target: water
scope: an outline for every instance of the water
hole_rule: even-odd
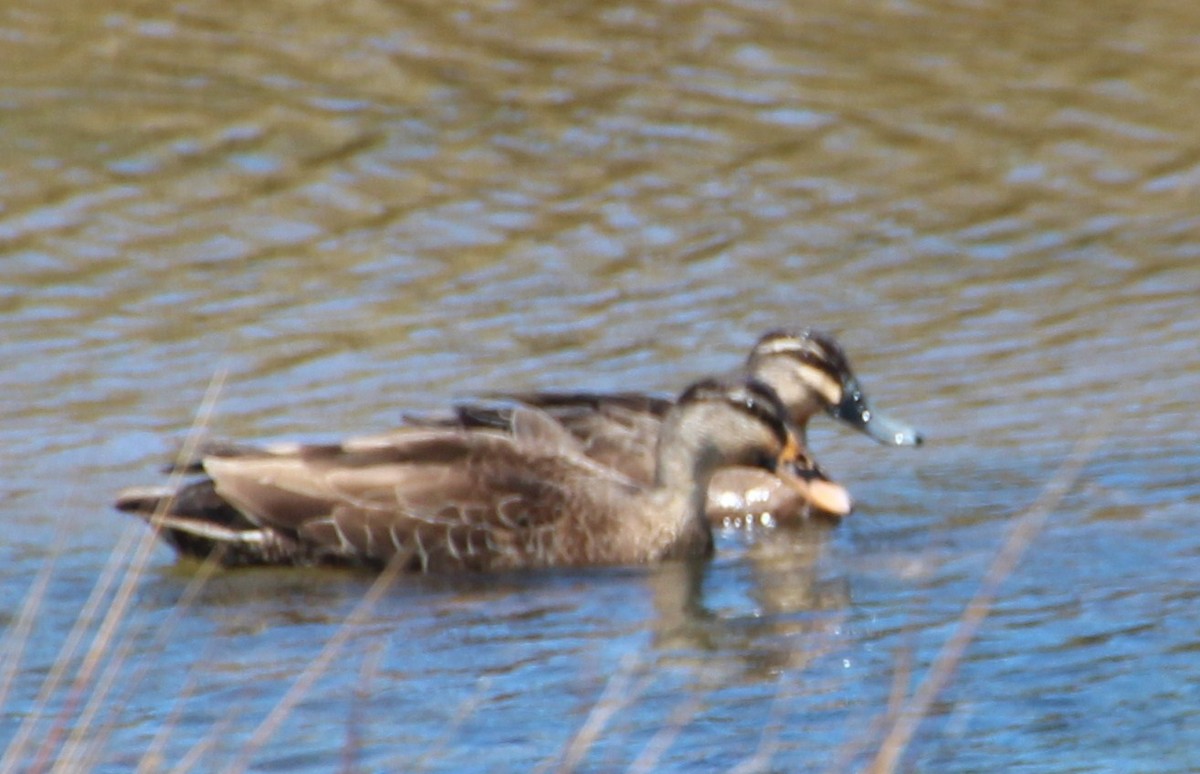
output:
[[[567,762],[587,771],[852,770],[867,766],[889,728],[888,701],[924,680],[1014,524],[1089,436],[1102,439],[1018,565],[900,763],[908,771],[1195,770],[1200,746],[1196,390],[1200,382],[1196,193],[1200,12],[1190,4],[979,3],[661,4],[220,3],[150,7],[115,1],[61,5],[11,2],[0,19],[0,191],[0,458],[7,529],[0,550],[0,626],[4,626],[0,743],[16,766],[50,763],[97,770],[249,767],[255,770],[551,770]],[[133,562],[144,527],[107,507],[118,488],[151,481],[220,376],[210,431],[240,438],[315,438],[392,426],[402,413],[498,386],[677,389],[693,377],[733,366],[760,331],[783,324],[813,324],[838,333],[875,403],[926,431],[926,448],[889,451],[821,422],[809,438],[823,462],[856,496],[860,510],[835,530],[718,535],[718,557],[706,566],[404,581],[361,610],[373,578],[325,572],[253,571],[204,576],[153,546],[95,672],[81,657],[117,587],[97,584]],[[73,655],[64,651],[94,589],[101,601]]]

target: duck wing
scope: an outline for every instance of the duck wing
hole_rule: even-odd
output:
[[[419,426],[511,431],[522,409],[534,408],[541,415],[551,418],[576,439],[582,452],[595,461],[641,483],[648,483],[654,479],[655,451],[662,418],[673,404],[672,399],[636,392],[595,393],[583,392],[492,393],[482,401],[457,403],[451,415],[406,416],[406,423]]]
[[[256,523],[292,536],[324,557],[381,565],[395,561],[412,571],[482,570],[596,562],[596,545],[609,533],[605,495],[613,489],[632,486],[589,461],[564,454],[544,436],[553,426],[529,417],[518,417],[517,434],[476,431],[412,431],[330,445],[302,446],[292,453],[206,458],[203,465],[218,494]]]

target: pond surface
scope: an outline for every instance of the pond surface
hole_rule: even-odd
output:
[[[332,771],[838,771],[866,769],[880,750],[898,751],[902,771],[1189,771],[1200,767],[1200,421],[1200,133],[1200,6],[1186,2],[578,2],[38,3],[15,0],[0,15],[0,465],[6,528],[0,547],[0,769]],[[325,438],[392,427],[402,414],[496,387],[676,390],[696,376],[733,367],[764,329],[810,324],[838,334],[875,404],[925,431],[925,448],[889,450],[820,420],[809,437],[824,465],[857,496],[858,512],[834,529],[718,534],[718,556],[706,565],[403,581],[376,594],[370,576],[314,571],[205,572],[144,541],[145,526],[109,508],[117,489],[157,481],[159,467],[197,419],[215,436],[246,438]],[[956,631],[974,635],[931,702],[913,702]],[[1017,524],[1034,535],[1012,572],[986,579]],[[982,589],[988,613],[975,631],[963,612]]]

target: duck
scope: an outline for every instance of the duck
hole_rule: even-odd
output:
[[[648,482],[654,477],[656,443],[662,421],[673,406],[672,398],[631,391],[627,392],[515,392],[486,394],[486,400],[459,402],[449,412],[404,416],[404,422],[418,425],[505,428],[515,406],[533,407],[550,415],[578,439],[587,455],[637,481]],[[781,329],[768,331],[755,342],[741,369],[741,374],[766,384],[781,398],[801,443],[806,445],[809,419],[822,412],[884,445],[903,448],[923,445],[923,433],[874,409],[841,346],[831,334],[813,328]],[[813,519],[839,519],[852,511],[852,501],[838,502],[845,507],[834,513],[805,498],[800,490],[761,468],[734,466],[716,472],[709,489],[706,510],[712,523],[725,527],[793,525]]]
[[[512,408],[505,427],[413,427],[328,444],[210,445],[184,467],[200,476],[177,487],[136,487],[117,494],[115,508],[141,516],[182,556],[201,559],[214,555],[224,566],[273,565],[396,566],[406,572],[476,572],[635,564],[708,557],[714,551],[713,531],[705,513],[708,485],[715,471],[726,465],[743,465],[768,471],[807,498],[834,510],[845,507],[849,493],[822,473],[805,448],[779,397],[767,384],[749,377],[702,380],[686,388],[661,416],[652,480],[636,480],[588,455],[578,437],[550,414],[532,405]]]

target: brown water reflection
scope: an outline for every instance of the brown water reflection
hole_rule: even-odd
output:
[[[19,601],[49,555],[59,562],[0,719],[0,740],[15,739],[86,595],[127,525],[106,509],[113,491],[146,478],[191,420],[214,373],[227,374],[211,425],[215,434],[258,437],[373,431],[457,393],[524,386],[675,389],[694,376],[734,365],[759,331],[781,324],[812,323],[839,333],[876,404],[926,430],[929,445],[913,454],[877,448],[825,425],[810,434],[824,464],[853,488],[860,512],[823,538],[721,536],[717,562],[687,584],[674,571],[520,580],[496,590],[418,582],[398,592],[255,764],[327,770],[353,725],[366,769],[532,767],[559,757],[620,665],[632,658],[650,676],[584,760],[592,768],[623,768],[662,742],[658,769],[734,767],[766,749],[772,765],[791,770],[829,759],[857,766],[876,739],[899,651],[910,653],[919,678],[973,591],[1007,524],[1036,494],[1080,436],[1111,421],[1108,439],[1022,566],[909,761],[919,769],[988,770],[1008,766],[1191,769],[1200,681],[1195,665],[1197,444],[1200,138],[1200,10],[1185,2],[590,3],[511,3],[8,3],[0,16],[0,445],[9,528],[0,551],[0,597]],[[362,592],[362,579],[222,578],[178,627],[97,746],[107,768],[136,764],[157,732],[173,761],[195,749],[210,767],[236,759],[243,744]],[[130,625],[151,631],[187,583],[162,551],[142,584]],[[202,746],[232,703],[244,713],[222,741]],[[0,608],[6,632],[17,619],[15,601]],[[655,733],[687,715],[675,737]]]

